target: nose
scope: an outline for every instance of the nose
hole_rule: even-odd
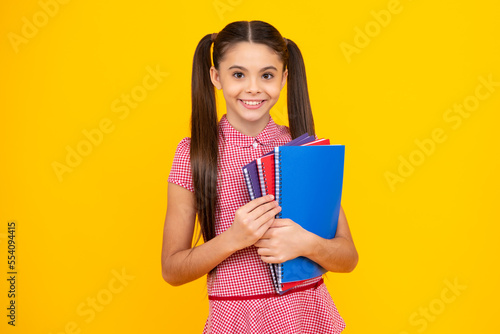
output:
[[[248,83],[246,90],[247,93],[256,94],[261,92],[261,90],[260,86],[258,82],[258,78],[254,77],[250,77],[252,78],[249,78]]]

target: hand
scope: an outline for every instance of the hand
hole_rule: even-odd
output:
[[[267,263],[281,263],[299,256],[303,256],[307,251],[309,246],[308,244],[310,232],[307,231],[290,219],[275,219],[272,225],[262,237],[259,241],[254,244],[258,249],[258,253],[263,261]]]
[[[281,209],[276,201],[273,201],[274,196],[270,195],[266,195],[253,200],[236,210],[234,220],[232,224],[227,231],[231,237],[229,239],[233,243],[235,251],[252,245],[260,239],[272,224],[275,216]]]

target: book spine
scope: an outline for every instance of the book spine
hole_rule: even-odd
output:
[[[259,179],[262,195],[263,196],[267,195],[267,189],[266,185],[265,174],[263,169],[262,162],[260,158],[258,158],[257,161],[257,165],[258,169]]]
[[[271,273],[273,285],[276,291],[279,292],[279,284],[276,276],[275,269],[275,264],[271,263],[268,263],[269,269]]]
[[[281,157],[279,147],[275,147],[274,151],[275,151],[274,157],[275,161],[275,199],[279,204],[281,207],[281,167],[280,163],[281,161]],[[275,218],[282,218],[282,215],[281,210],[276,216]]]
[[[275,194],[275,199],[282,207],[282,186],[281,157],[281,153],[279,147],[275,147],[275,190],[276,196]],[[282,286],[283,270],[283,266],[280,262],[280,264],[275,264],[276,274],[278,282],[278,293],[282,292]],[[282,210],[276,216],[276,218],[282,218]]]
[[[250,179],[250,178],[247,167],[243,169],[245,181],[251,200],[255,199],[255,195],[253,189]]]

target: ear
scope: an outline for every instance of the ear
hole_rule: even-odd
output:
[[[281,88],[282,90],[284,86],[287,81],[288,71],[288,67],[283,73],[282,78]]]
[[[219,90],[221,89],[220,77],[218,72],[216,68],[213,66],[211,66],[210,71],[210,77],[212,82],[215,87]]]

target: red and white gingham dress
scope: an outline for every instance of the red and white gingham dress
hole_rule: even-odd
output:
[[[207,287],[209,298],[209,314],[203,333],[225,334],[230,333],[256,333],[260,334],[293,333],[340,333],[345,327],[345,323],[338,311],[324,283],[316,287],[276,297],[256,298],[251,296],[275,293],[268,265],[262,261],[258,255],[256,247],[252,246],[236,252],[218,265],[215,274],[207,276]],[[257,137],[251,137],[241,133],[231,126],[224,114],[219,122],[219,154],[217,191],[218,197],[218,205],[216,209],[216,234],[222,233],[232,224],[236,210],[250,201],[241,167],[279,146],[291,141],[289,127],[275,124],[271,116],[266,128]],[[174,183],[194,192],[190,164],[190,137],[181,140],[177,147],[168,181]],[[301,284],[298,288],[318,282],[322,278],[314,278]]]

